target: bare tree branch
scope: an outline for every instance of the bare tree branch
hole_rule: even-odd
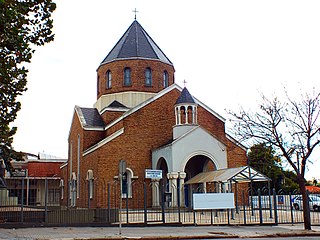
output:
[[[233,127],[230,131],[242,142],[269,143],[280,156],[285,161],[293,168],[297,175],[297,179],[304,201],[304,209],[309,208],[305,186],[305,171],[310,157],[314,151],[320,144],[320,94],[314,91],[312,95],[308,94],[302,95],[299,100],[290,99],[286,91],[287,101],[283,102],[276,98],[270,100],[262,94],[262,101],[256,113],[245,111],[242,107],[239,113],[228,111],[232,117]],[[310,218],[306,210],[304,214],[306,229],[311,229]]]

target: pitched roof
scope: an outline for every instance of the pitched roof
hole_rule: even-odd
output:
[[[150,98],[136,106],[128,110],[123,114],[119,117],[107,125],[105,125],[103,121],[101,116],[96,108],[81,108],[78,106],[75,107],[75,110],[78,115],[82,125],[82,127],[88,130],[105,130],[113,126],[120,121],[129,116],[135,112],[139,111],[142,108],[156,100],[174,89],[176,89],[180,91],[183,89],[176,84],[173,84],[168,87],[162,90],[162,91]],[[213,115],[225,123],[225,119],[217,113],[200,101],[198,99],[194,98],[196,104],[200,105],[201,106],[208,111]],[[98,122],[99,124],[95,123],[94,125],[93,122]]]
[[[104,128],[105,126],[105,124],[101,116],[96,108],[84,108],[76,107],[76,110],[79,115],[80,118],[83,125],[83,127],[96,127],[100,128],[100,127]]]
[[[311,193],[318,193],[316,194],[320,193],[320,187],[312,186],[306,186],[307,191],[309,191]]]
[[[192,184],[210,182],[227,182],[231,181],[236,182],[266,181],[270,181],[271,179],[256,170],[249,166],[244,166],[240,167],[234,168],[221,169],[213,171],[205,172],[200,173],[187,181],[185,184]]]
[[[219,140],[207,130],[199,125],[194,125],[194,126],[190,128],[190,129],[180,136],[175,139],[172,139],[168,142],[154,150],[162,149],[160,148],[165,148],[169,146],[171,146],[180,141],[186,137],[191,136],[189,135],[195,132],[195,131],[199,131],[199,130],[209,135],[215,139],[221,144],[219,145],[226,147],[224,143]]]
[[[195,101],[192,96],[189,92],[186,87],[184,87],[179,97],[176,102],[176,104],[188,103],[192,103],[195,104]]]
[[[115,100],[106,107],[108,108],[126,108],[127,110],[127,107],[118,101],[116,100]]]
[[[101,63],[102,64],[110,62],[116,60],[132,58],[153,59],[159,60],[165,63],[172,65],[171,62],[157,45],[148,34],[136,20],[134,21],[127,30],[110,52]]]
[[[105,129],[107,129],[111,127],[128,116],[139,110],[149,104],[166,94],[174,89],[176,89],[180,91],[182,91],[182,88],[176,84],[173,84],[168,87],[164,89],[152,97],[143,102],[136,106],[132,108],[126,112],[118,118],[113,121],[106,126]],[[217,113],[200,101],[196,98],[194,98],[195,102],[195,103],[199,105],[205,109],[213,115],[222,121],[225,122],[225,119]]]

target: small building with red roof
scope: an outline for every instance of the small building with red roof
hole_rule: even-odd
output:
[[[60,167],[66,160],[57,157],[42,153],[36,154],[24,153],[24,161],[12,161],[11,163],[14,169],[13,173],[7,172],[5,174],[5,180],[7,187],[2,194],[7,196],[6,203],[10,205],[21,204],[32,207],[33,206],[44,206],[46,200],[48,206],[59,206],[61,197],[61,172]],[[47,192],[47,198],[45,197]]]

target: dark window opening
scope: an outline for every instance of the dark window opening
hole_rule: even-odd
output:
[[[152,86],[152,73],[151,68],[147,67],[149,68],[146,68],[145,73],[145,85],[148,86]]]
[[[132,84],[131,81],[131,69],[127,67],[124,69],[124,85],[126,86],[130,86]]]

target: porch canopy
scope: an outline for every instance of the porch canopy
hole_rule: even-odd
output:
[[[232,182],[238,183],[245,182],[268,181],[271,181],[271,179],[249,166],[241,166],[243,167],[233,168],[221,169],[219,170],[199,173],[199,174],[188,180],[185,184],[194,184],[212,182],[217,182],[221,183]]]

